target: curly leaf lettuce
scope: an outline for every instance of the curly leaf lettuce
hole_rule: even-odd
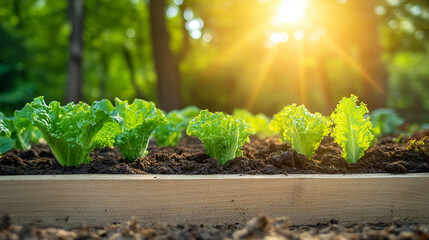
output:
[[[368,110],[365,103],[361,102],[359,107],[357,104],[358,99],[354,94],[349,98],[344,98],[338,103],[334,112],[331,116],[334,124],[332,135],[337,143],[339,144],[343,151],[342,156],[350,163],[355,163],[363,156],[365,151],[369,148],[374,137],[372,128],[372,124],[369,119],[364,117]]]
[[[118,122],[114,121],[115,122],[109,122],[105,123],[101,130],[98,132],[94,139],[94,148],[101,148],[108,147],[113,148],[116,138],[122,131],[120,124]]]
[[[371,112],[370,117],[370,121],[371,121],[376,132],[376,136],[378,135],[395,134],[399,132],[399,127],[405,123],[405,120],[398,115],[393,109],[385,108],[381,108],[375,110]]]
[[[304,105],[297,106],[295,103],[287,106],[280,112],[275,115],[272,124],[272,129],[279,131],[284,141],[289,143],[295,151],[306,156],[309,160],[311,158],[324,136],[328,135],[330,131],[330,122],[323,116],[319,113],[312,114],[306,109]]]
[[[43,97],[37,97],[32,102],[27,104],[23,109],[15,112],[15,124],[17,128],[26,126],[30,123],[39,129],[52,151],[58,162],[63,166],[75,166],[92,161],[88,154],[94,149],[94,138],[106,122],[118,121],[121,120],[114,109],[113,105],[108,100],[94,101],[91,107],[87,103],[80,102],[77,104],[70,103],[62,107],[59,102],[53,101],[47,106]]]
[[[187,124],[185,124],[183,119],[181,115],[177,111],[173,111],[167,114],[167,123],[163,124],[156,128],[153,135],[156,140],[158,146],[162,147],[169,146],[171,147],[177,145],[182,137],[183,133],[182,133],[184,129],[186,129]]]
[[[200,109],[198,107],[194,106],[189,106],[177,111],[182,115],[182,117],[186,123],[186,125],[188,125],[190,120],[192,119],[200,113]]]
[[[247,110],[245,109],[235,109],[233,113],[233,117],[238,118],[244,118],[247,122],[251,124],[254,130],[256,135],[262,138],[265,138],[269,136],[273,135],[273,131],[271,131],[269,126],[270,120],[270,118],[265,115],[266,114],[261,113],[254,115]]]
[[[183,136],[183,133],[192,118],[198,115],[200,110],[194,106],[189,106],[185,108],[180,110],[173,110],[167,114],[167,122],[157,127],[153,135],[157,142],[158,146],[165,147],[163,146],[168,146],[172,147],[177,145]]]
[[[1,154],[8,151],[14,147],[15,143],[10,137],[11,136],[11,132],[9,130],[6,126],[3,120],[0,119],[0,157],[1,155]]]
[[[147,153],[146,151],[151,134],[157,126],[166,122],[166,118],[162,111],[156,108],[154,103],[145,101],[140,99],[135,99],[133,103],[129,105],[127,101],[122,101],[116,97],[115,101],[115,105],[120,117],[124,119],[121,125],[121,133],[116,138],[115,145],[119,147],[124,158],[132,160],[144,157]]]
[[[252,126],[243,119],[236,119],[231,116],[221,112],[212,113],[207,110],[202,110],[199,115],[192,119],[189,123],[186,133],[191,136],[197,136],[203,143],[207,153],[211,157],[217,159],[220,165],[225,165],[230,160],[234,159],[235,157],[243,155],[241,148],[245,142],[250,142],[249,135],[254,133]]]
[[[42,141],[42,139],[41,132],[29,122],[26,126],[21,125],[20,128],[17,128],[14,123],[15,119],[16,119],[14,116],[10,117],[5,116],[1,111],[0,113],[0,120],[4,120],[4,125],[8,128],[11,133],[11,134],[10,138],[15,142],[14,147],[21,150],[27,150],[31,148],[31,143],[38,143]]]

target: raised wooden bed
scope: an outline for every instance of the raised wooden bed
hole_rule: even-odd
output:
[[[312,224],[335,219],[343,223],[390,221],[394,216],[406,221],[429,222],[429,173],[400,175],[378,174],[348,175],[259,175],[255,176],[223,175],[190,176],[176,175],[68,175],[46,176],[0,176],[0,215],[7,213],[12,217],[14,223],[25,224],[33,221],[42,226],[74,227],[84,224],[98,225],[129,220],[131,216],[136,216],[141,222],[154,222],[159,221],[175,223],[211,224],[234,223],[243,223],[261,212],[274,216],[289,216],[295,224]]]

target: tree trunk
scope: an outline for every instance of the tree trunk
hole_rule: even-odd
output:
[[[180,84],[180,79],[177,61],[169,48],[169,36],[166,29],[165,18],[165,0],[150,0],[149,4],[151,25],[151,34],[153,49],[153,53],[158,80],[157,83],[158,91],[159,107],[167,112],[181,107]]]
[[[376,5],[376,1],[370,0],[366,0],[362,1],[358,1],[362,10],[361,26],[364,27],[358,32],[362,33],[357,41],[360,51],[360,59],[361,65],[366,72],[371,77],[375,84],[372,84],[367,81],[362,81],[362,95],[360,100],[365,102],[370,110],[386,107],[387,103],[388,83],[388,77],[387,72],[383,63],[381,60],[381,49],[378,28],[379,24],[377,15],[375,13],[374,9]]]
[[[135,71],[134,66],[132,60],[131,54],[129,50],[126,46],[123,46],[123,55],[127,66],[130,74],[130,80],[136,94],[136,97],[140,99],[144,99],[143,94],[137,83],[135,76]]]
[[[69,16],[72,26],[72,31],[70,37],[69,51],[68,72],[68,77],[66,97],[66,102],[74,102],[76,103],[82,99],[82,65],[83,43],[84,12],[83,0],[69,0]]]

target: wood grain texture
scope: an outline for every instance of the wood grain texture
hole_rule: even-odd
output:
[[[402,175],[375,174],[347,175],[282,175],[262,176],[218,175],[204,176],[162,175],[68,175],[46,176],[0,176],[0,215],[8,213],[14,223],[23,224],[34,222],[40,226],[74,227],[86,224],[94,226],[115,222],[124,222],[135,216],[142,222],[192,223],[199,224],[243,223],[261,212],[274,216],[289,216],[295,224],[312,224],[336,219],[343,223],[370,222],[388,222],[394,217],[409,221],[429,222],[429,173]]]

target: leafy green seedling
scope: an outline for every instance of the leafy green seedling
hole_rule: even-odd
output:
[[[94,149],[94,139],[105,123],[121,120],[113,106],[109,100],[94,101],[91,107],[87,103],[80,102],[77,104],[70,103],[62,107],[59,102],[53,101],[47,106],[43,97],[37,97],[32,102],[27,104],[23,109],[15,112],[16,119],[14,121],[16,128],[26,127],[30,123],[39,129],[52,151],[58,162],[63,166],[77,166],[92,161],[88,154]]]
[[[166,118],[162,111],[156,108],[154,103],[145,101],[140,99],[135,99],[133,103],[129,105],[127,101],[122,101],[116,97],[115,101],[115,105],[119,115],[124,120],[121,124],[121,132],[116,136],[114,144],[119,147],[123,156],[128,159],[133,160],[144,157],[147,153],[147,148],[150,137],[153,131],[161,124],[166,123]]]
[[[269,136],[273,135],[273,133],[270,129],[269,125],[270,121],[270,118],[265,115],[266,114],[261,113],[254,115],[247,110],[245,109],[235,109],[233,113],[233,117],[238,118],[244,118],[247,122],[251,124],[254,130],[256,135],[261,138],[265,138]]]
[[[27,150],[31,148],[31,143],[38,143],[42,141],[42,135],[40,131],[29,122],[27,126],[21,126],[21,128],[17,128],[14,123],[16,117],[13,116],[9,117],[5,116],[1,111],[0,114],[0,120],[4,120],[4,125],[8,128],[11,133],[11,134],[10,138],[15,142],[14,147],[20,150]]]
[[[199,114],[200,109],[194,106],[189,106],[185,108],[180,110],[174,110],[167,114],[167,122],[158,126],[155,130],[153,135],[157,142],[158,146],[165,147],[163,146],[168,146],[172,147],[177,145],[183,136],[183,133],[187,127],[191,119]]]
[[[15,143],[10,137],[11,136],[11,132],[9,130],[6,126],[3,120],[0,119],[0,157],[1,155],[1,154],[8,151],[14,147]]]
[[[192,119],[189,123],[186,133],[191,136],[197,136],[203,143],[208,155],[213,158],[217,159],[220,165],[225,165],[230,160],[234,159],[235,157],[243,155],[241,148],[245,142],[250,142],[249,135],[254,133],[252,126],[243,119],[237,119],[227,114],[220,112],[212,113],[207,110],[202,110],[199,115]]]
[[[406,149],[410,151],[414,151],[419,153],[423,153],[427,156],[429,157],[429,137],[426,136],[418,140],[414,139],[410,140],[407,145],[407,147]]]
[[[361,102],[359,107],[357,104],[358,99],[354,94],[349,98],[344,98],[338,103],[334,113],[330,115],[334,124],[332,135],[337,143],[339,144],[343,151],[342,155],[348,163],[355,163],[363,156],[365,151],[369,148],[374,137],[372,128],[372,124],[369,119],[364,117],[368,110],[365,103]]]
[[[397,115],[395,111],[392,109],[386,108],[383,108],[372,111],[370,115],[370,119],[377,134],[378,135],[394,134],[398,133],[399,129],[398,128],[405,123],[405,120]]]
[[[286,106],[282,111],[274,115],[273,119],[270,125],[273,131],[278,131],[282,140],[290,144],[295,151],[306,156],[309,160],[311,158],[324,136],[328,135],[330,130],[330,122],[323,116],[319,113],[312,114],[306,109],[304,105],[297,106],[296,104]]]

